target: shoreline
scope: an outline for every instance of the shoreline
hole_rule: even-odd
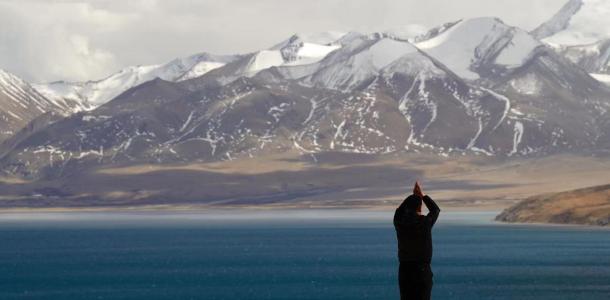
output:
[[[217,221],[284,221],[293,219],[300,220],[327,220],[346,221],[353,220],[376,221],[386,220],[393,214],[395,207],[390,205],[353,207],[339,206],[302,206],[296,205],[270,206],[197,206],[158,205],[154,206],[112,207],[83,207],[75,208],[67,207],[31,208],[20,208],[0,209],[0,221],[21,220],[45,221],[60,220],[68,221],[73,220],[82,220],[82,216],[92,217],[92,221],[109,219],[130,221],[124,217],[137,217],[134,222],[150,219],[175,219]],[[500,225],[520,227],[542,227],[610,230],[609,226],[598,226],[587,224],[576,224],[529,222],[511,222],[499,221],[494,218],[503,211],[504,206],[490,205],[486,206],[444,206],[442,212],[450,215],[448,222],[453,223],[467,220],[455,217],[466,215],[485,215],[490,218],[486,220],[479,219],[471,222],[474,224]]]
[[[576,228],[574,229],[581,228],[587,228],[605,230],[610,230],[610,226],[606,226],[586,224],[556,223],[532,222],[515,222],[499,221],[494,219],[493,222],[500,224],[512,225],[517,226],[521,226],[526,227],[524,226],[545,227],[563,227]]]
[[[0,215],[4,214],[21,213],[78,213],[101,212],[114,213],[137,212],[166,212],[170,213],[175,212],[210,212],[217,211],[266,212],[292,210],[307,211],[343,211],[350,210],[373,211],[394,211],[399,204],[399,202],[395,205],[357,205],[353,206],[341,205],[250,205],[228,206],[202,205],[152,205],[132,206],[68,207],[26,207],[0,208]],[[487,205],[466,205],[462,206],[448,205],[442,206],[442,210],[446,212],[472,212],[495,211],[500,212],[509,206],[494,204]]]
[[[42,225],[79,226],[86,227],[91,225],[96,226],[150,226],[160,225],[165,226],[194,224],[220,226],[229,226],[249,224],[309,227],[332,225],[363,225],[386,226],[391,227],[394,214],[394,210],[345,209],[311,209],[255,210],[217,209],[219,210],[145,211],[132,211],[110,212],[105,211],[73,212],[42,212],[0,213],[0,225],[9,225],[24,226],[33,225],[38,226]],[[444,216],[438,224],[491,225],[495,224],[494,218],[498,210],[474,211],[450,211],[444,210]]]

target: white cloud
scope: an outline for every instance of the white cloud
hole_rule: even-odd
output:
[[[104,76],[112,69],[116,69],[120,66],[114,54],[104,47],[104,41],[96,38],[111,34],[118,34],[125,25],[129,16],[116,15],[108,11],[92,7],[89,3],[75,2],[50,3],[36,2],[0,2],[0,66],[16,73],[32,81],[40,81],[60,79],[71,80],[79,80]],[[95,37],[97,43],[91,43]]]
[[[177,57],[205,51],[215,53],[242,53],[270,46],[296,32],[313,32],[331,30],[373,31],[390,29],[406,31],[421,30],[421,26],[407,26],[418,23],[428,27],[456,19],[480,16],[499,16],[509,23],[530,29],[551,16],[563,4],[564,0],[519,0],[501,1],[479,0],[290,0],[208,0],[198,1],[184,0],[160,1],[152,0],[100,1],[86,0],[54,1],[0,0],[0,67],[32,81],[99,79],[128,65],[161,63]]]

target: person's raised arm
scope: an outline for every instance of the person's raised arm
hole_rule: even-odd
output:
[[[428,196],[424,195],[422,199],[424,203],[429,211],[429,212],[426,217],[428,218],[431,226],[433,226],[437,220],[440,213],[440,209],[436,203]]]
[[[429,219],[431,227],[432,226],[433,226],[438,218],[438,217],[440,213],[440,209],[436,203],[428,196],[423,194],[423,193],[419,184],[420,183],[416,181],[414,189],[414,194],[415,194],[421,197],[429,212],[426,217]]]

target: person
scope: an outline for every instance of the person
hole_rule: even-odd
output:
[[[408,196],[396,210],[393,221],[397,235],[398,245],[399,272],[398,277],[401,300],[410,299],[430,299],[433,281],[432,279],[433,275],[430,265],[432,256],[432,236],[431,231],[440,213],[440,209],[434,201],[428,196],[423,194],[422,190],[418,182],[416,182],[412,195]],[[426,216],[421,214],[422,202],[426,205],[429,212]]]

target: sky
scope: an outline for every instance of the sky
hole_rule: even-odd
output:
[[[101,79],[127,66],[165,63],[175,58],[202,52],[221,54],[245,53],[270,47],[296,33],[312,33],[332,30],[370,32],[401,28],[411,25],[428,28],[458,19],[484,16],[499,17],[508,24],[530,30],[551,17],[568,0],[309,0],[116,0],[112,1],[96,0],[0,0],[0,68],[13,73],[31,82],[44,82],[60,80],[79,81]]]

